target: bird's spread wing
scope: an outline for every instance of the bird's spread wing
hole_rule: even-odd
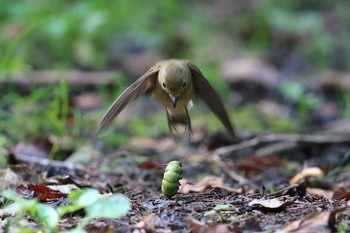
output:
[[[138,79],[125,90],[114,102],[105,114],[99,124],[97,130],[97,134],[98,134],[107,128],[110,123],[113,119],[115,117],[129,104],[133,102],[138,98],[144,95],[145,93],[153,88],[157,80],[157,75],[159,70],[159,66],[157,65],[150,68],[143,76]]]
[[[209,83],[204,77],[199,69],[192,63],[188,61],[187,64],[190,70],[193,77],[193,81],[194,87],[196,94],[197,95],[203,100],[212,112],[217,116],[233,138],[233,139],[237,139],[234,129],[229,119],[226,111],[223,104],[220,99],[218,95]]]

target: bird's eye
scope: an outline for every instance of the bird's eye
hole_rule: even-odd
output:
[[[162,84],[165,89],[166,86],[164,82],[163,81],[163,84]]]
[[[183,85],[184,88],[186,86],[186,82],[184,82]]]

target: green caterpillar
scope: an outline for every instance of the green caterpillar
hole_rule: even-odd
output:
[[[183,172],[182,167],[182,165],[180,161],[172,161],[170,162],[169,162],[166,168],[163,176],[162,185],[162,192],[166,197],[170,198],[177,194],[180,184],[179,180],[182,178],[181,176]]]

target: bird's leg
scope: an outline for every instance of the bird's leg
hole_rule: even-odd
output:
[[[172,124],[170,116],[168,111],[167,108],[165,108],[167,117],[168,126],[169,130],[175,141],[177,141],[173,131],[173,129],[177,132],[178,132],[175,126]]]
[[[185,132],[188,131],[189,135],[189,141],[192,134],[192,129],[191,122],[187,107],[185,107],[185,111],[179,115],[172,115],[170,114],[168,109],[166,108],[165,108],[167,116],[168,123],[168,127],[170,132],[175,139],[174,131],[172,130],[175,130],[178,134],[178,131],[176,127],[175,126],[176,123],[185,125]]]
[[[190,138],[193,133],[192,130],[191,121],[188,111],[187,107],[185,107],[186,117],[186,128],[184,129],[188,130],[189,136],[189,140],[190,142]]]

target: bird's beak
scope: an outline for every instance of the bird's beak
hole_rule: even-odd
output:
[[[175,96],[170,96],[174,109],[175,108],[177,103],[177,97]]]

